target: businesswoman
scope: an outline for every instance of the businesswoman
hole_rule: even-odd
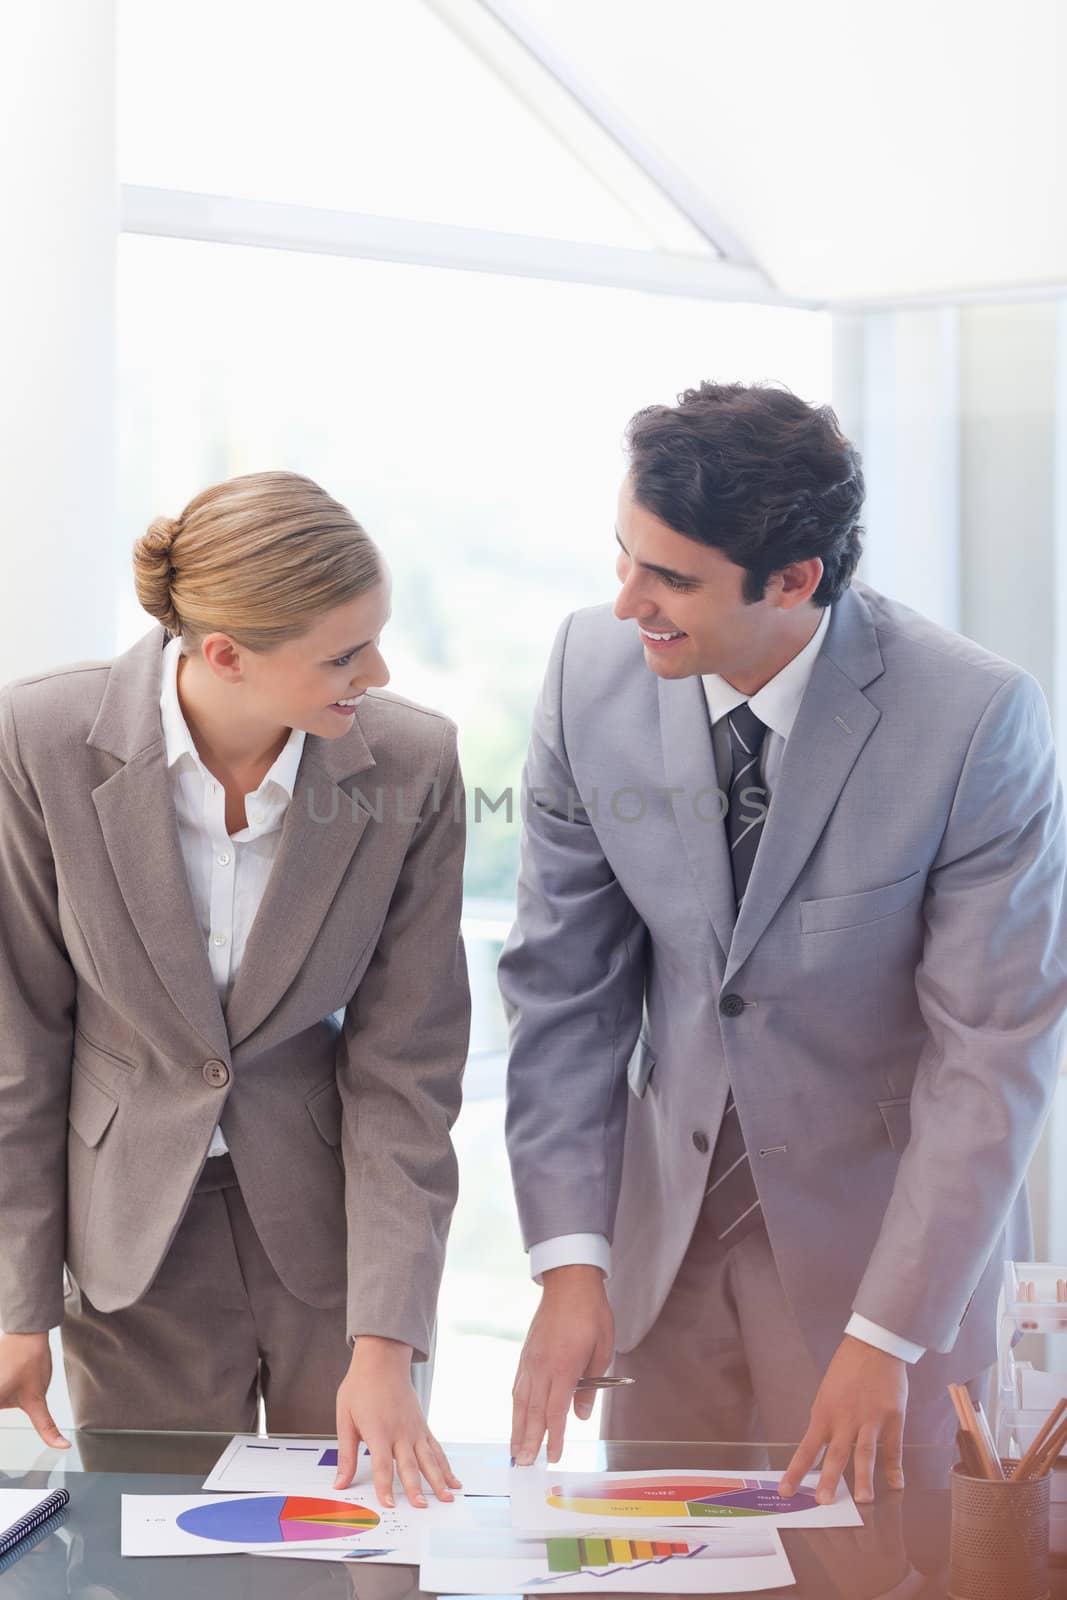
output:
[[[451,1135],[468,1041],[469,991],[459,929],[465,810],[452,721],[390,693],[380,642],[391,608],[384,558],[350,513],[309,479],[280,471],[236,478],[201,492],[176,521],[157,518],[132,551],[137,598],[159,624],[115,660],[60,666],[0,690],[0,1328],[0,1406],[21,1406],[48,1444],[61,1441],[43,1400],[50,1375],[47,1330],[60,1324],[75,1418],[81,1427],[254,1430],[260,1394],[271,1431],[339,1434],[338,1487],[349,1482],[360,1438],[371,1448],[377,1489],[388,1500],[394,1459],[408,1495],[421,1500],[418,1468],[441,1497],[457,1482],[426,1425],[411,1374],[431,1353],[436,1299],[457,1178]]]

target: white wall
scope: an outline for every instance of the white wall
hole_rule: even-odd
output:
[[[0,63],[0,209],[8,242],[0,254],[0,479],[4,487],[0,523],[4,575],[0,593],[0,683],[61,661],[108,655],[114,650],[115,532],[114,270],[118,196],[114,154],[113,15],[111,0],[37,0],[5,8]]]
[[[0,209],[9,242],[0,253],[0,480],[4,485],[0,526],[4,578],[0,586],[0,684],[61,662],[112,655],[115,647],[116,550],[116,458],[114,267],[119,212],[114,150],[113,13],[111,0],[33,0],[33,4],[5,7],[0,65]],[[71,1422],[65,1383],[60,1370],[48,1397],[61,1427]],[[22,1413],[0,1412],[0,1425],[18,1426]]]

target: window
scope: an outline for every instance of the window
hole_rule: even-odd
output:
[[[631,248],[714,256],[711,245],[500,25],[472,0],[305,0],[298,12],[282,0],[189,0],[177,9],[158,0],[123,0],[119,12],[119,167],[123,182]]]
[[[615,589],[614,502],[624,465],[620,439],[630,413],[703,377],[783,380],[809,400],[825,401],[830,390],[830,322],[823,314],[145,237],[122,239],[120,285],[123,536],[130,543],[157,513],[175,514],[200,487],[237,473],[278,466],[306,472],[349,506],[381,545],[395,574],[394,614],[382,644],[398,691],[444,710],[458,721],[466,783],[495,800],[511,785],[517,800],[509,823],[504,807],[470,820],[466,924],[475,1012],[466,1105],[456,1132],[463,1179],[442,1300],[434,1422],[442,1436],[503,1436],[518,1345],[535,1301],[517,1231],[503,1139],[503,1021],[496,992],[495,963],[510,917],[519,838],[518,786],[532,708],[557,624],[575,607],[611,600]],[[123,599],[123,647],[148,626],[127,581]]]

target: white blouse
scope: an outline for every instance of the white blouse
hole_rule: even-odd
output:
[[[225,824],[225,790],[202,763],[181,710],[176,682],[182,640],[173,637],[163,649],[160,708],[167,763],[170,772],[181,847],[193,902],[222,1004],[228,1000],[275,858],[284,816],[292,799],[306,735],[303,730],[292,729],[288,741],[254,793],[245,796],[247,827],[230,837]],[[222,1155],[228,1150],[220,1128],[216,1125],[208,1155]]]

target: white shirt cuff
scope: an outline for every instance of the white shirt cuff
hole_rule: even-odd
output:
[[[845,1333],[909,1363],[917,1362],[925,1353],[926,1348],[889,1331],[859,1314],[853,1312],[845,1329]]]
[[[591,1233],[577,1233],[552,1238],[532,1246],[529,1252],[530,1273],[535,1282],[541,1284],[543,1272],[565,1265],[586,1264],[599,1267],[607,1278],[611,1274],[611,1246],[605,1236]]]

